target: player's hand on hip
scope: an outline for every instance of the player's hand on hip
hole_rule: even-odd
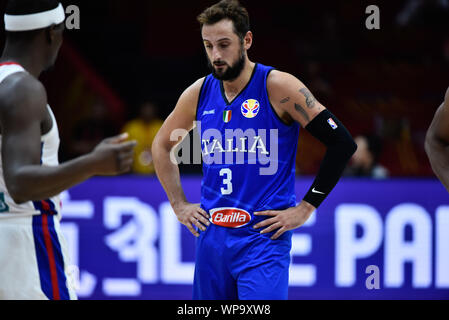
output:
[[[186,226],[189,230],[195,237],[199,237],[198,231],[194,228],[195,226],[200,230],[204,232],[210,224],[209,219],[210,218],[206,211],[201,208],[199,204],[191,204],[186,202],[179,205],[174,206],[173,208],[178,219],[180,223]]]
[[[264,216],[271,217],[255,225],[253,229],[257,229],[266,228],[261,231],[261,234],[271,233],[277,230],[277,232],[270,239],[275,240],[282,236],[285,232],[296,229],[304,225],[308,220],[316,209],[311,205],[303,201],[299,206],[295,207],[282,211],[269,211],[259,212],[253,213],[257,216]]]
[[[93,162],[95,174],[98,175],[110,176],[117,175],[129,172],[132,168],[134,153],[134,149],[137,144],[137,141],[127,141],[129,137],[128,134],[123,134],[118,136],[106,139],[97,146],[93,152],[89,155]]]

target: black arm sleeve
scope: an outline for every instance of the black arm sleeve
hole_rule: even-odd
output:
[[[312,135],[323,143],[328,148],[317,176],[312,186],[303,200],[318,208],[336,186],[341,177],[346,166],[350,159],[357,149],[357,146],[349,132],[337,118],[330,112],[330,111],[325,110],[316,117],[306,128]]]

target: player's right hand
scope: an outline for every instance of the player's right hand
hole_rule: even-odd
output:
[[[118,175],[129,172],[132,168],[134,153],[134,149],[137,143],[136,141],[126,141],[129,137],[129,135],[125,133],[118,136],[106,139],[97,146],[93,152],[89,155],[93,163],[95,175],[108,176]]]
[[[198,232],[194,227],[195,226],[200,230],[204,232],[210,224],[209,220],[210,218],[206,211],[203,210],[200,206],[200,204],[191,204],[186,202],[182,204],[178,205],[173,208],[178,219],[180,223],[186,226],[189,230],[195,237],[199,237],[200,234]]]

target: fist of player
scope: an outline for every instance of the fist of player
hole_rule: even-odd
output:
[[[129,135],[125,133],[118,136],[106,139],[97,146],[90,156],[94,166],[94,171],[96,175],[110,176],[122,174],[129,172],[132,168],[134,153],[134,149],[137,143],[136,141],[127,141]]]

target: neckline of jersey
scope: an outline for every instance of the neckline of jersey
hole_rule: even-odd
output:
[[[21,66],[21,65],[15,62],[9,61],[5,61],[7,62],[1,62],[0,64],[0,68],[1,66],[14,65]]]
[[[236,96],[231,102],[229,102],[226,96],[224,87],[223,85],[223,81],[220,81],[220,88],[222,97],[227,106],[231,106],[236,99],[240,97],[240,96],[248,87],[251,83],[256,73],[257,69],[259,65],[257,62],[254,67],[254,69],[250,79],[246,85]]]

